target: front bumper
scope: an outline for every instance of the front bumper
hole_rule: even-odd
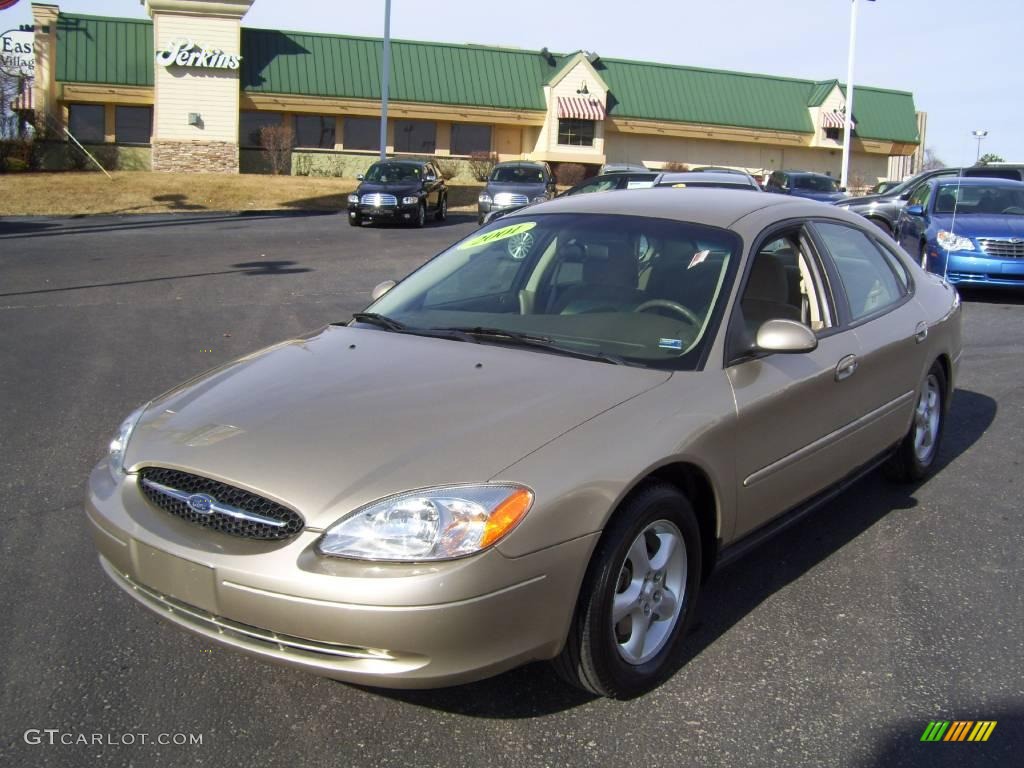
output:
[[[979,251],[969,252],[960,251],[949,253],[934,244],[930,244],[926,250],[928,271],[945,276],[951,284],[968,284],[1013,287],[1024,287],[1024,259],[1014,258],[1002,258],[979,255]]]
[[[159,615],[216,643],[339,680],[381,687],[410,688],[446,686],[483,678],[527,662],[556,656],[564,643],[579,587],[598,533],[518,558],[509,558],[492,549],[464,560],[418,565],[363,563],[319,556],[314,548],[321,532],[310,529],[285,542],[260,542],[221,535],[153,508],[138,491],[133,474],[116,484],[103,461],[91,474],[85,510],[104,570],[119,587]]]
[[[359,217],[366,220],[412,221],[416,219],[418,212],[419,204],[406,205],[402,204],[391,206],[371,206],[359,204],[348,204],[348,214],[350,218]]]

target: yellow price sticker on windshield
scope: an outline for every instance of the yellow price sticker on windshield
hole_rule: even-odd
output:
[[[525,222],[497,229],[470,239],[462,243],[458,246],[458,250],[463,250],[482,246],[518,235],[528,231],[536,226],[536,222]]]

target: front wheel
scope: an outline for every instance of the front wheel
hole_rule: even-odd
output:
[[[945,417],[947,409],[946,378],[942,365],[935,361],[921,385],[916,402],[912,423],[909,431],[895,452],[884,465],[886,475],[896,481],[911,482],[923,479],[933,470],[944,429]]]
[[[360,214],[357,213],[349,215],[348,220],[349,224],[354,227],[359,227],[361,224],[361,219]]]
[[[436,221],[441,222],[445,221],[447,217],[448,203],[446,195],[441,197],[435,216]]]
[[[700,582],[701,564],[700,532],[689,500],[671,485],[649,484],[636,491],[619,510],[605,530],[588,567],[565,648],[553,663],[558,674],[567,682],[595,694],[618,698],[635,696],[653,688],[673,672],[680,657],[683,636],[693,617]]]
[[[414,224],[417,228],[421,228],[425,226],[426,220],[426,206],[425,202],[421,202],[418,207]]]

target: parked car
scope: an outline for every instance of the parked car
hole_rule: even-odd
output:
[[[351,226],[358,226],[364,222],[388,221],[412,224],[421,227],[426,223],[428,215],[433,215],[436,220],[443,221],[447,218],[448,196],[447,184],[433,162],[410,160],[387,160],[374,163],[365,174],[356,177],[361,181],[355,192],[348,196],[348,219]]]
[[[918,257],[923,268],[946,277],[949,282],[1024,287],[1024,182],[990,178],[955,178],[941,177],[918,185],[899,217],[895,237],[907,252]]]
[[[690,171],[688,172],[667,172],[658,177],[654,185],[659,187],[722,188],[761,192],[761,188],[753,177],[743,172],[727,171]]]
[[[833,178],[824,174],[802,171],[787,171],[774,171],[770,176],[764,191],[782,194],[786,194],[824,202],[835,202],[846,198],[845,191],[840,188],[838,182]]]
[[[900,182],[889,180],[883,180],[874,185],[868,194],[875,195],[881,194],[894,188],[899,185]]]
[[[569,196],[522,209],[462,239],[399,282],[377,286],[374,303],[352,319],[240,358],[159,396],[129,416],[89,478],[85,510],[104,571],[132,599],[208,642],[341,680],[382,687],[431,687],[478,679],[533,660],[552,659],[563,678],[593,693],[627,698],[655,686],[682,663],[683,640],[709,572],[818,506],[879,463],[896,479],[918,480],[935,468],[961,353],[961,314],[955,289],[926,272],[861,217],[804,200],[717,189],[672,192],[654,189]],[[102,625],[114,641],[124,623],[109,616]]]
[[[657,179],[661,177],[662,173],[658,171],[620,171],[592,177],[560,193],[557,197],[563,197],[619,190],[649,188],[654,186]],[[525,207],[526,204],[492,212],[485,217],[483,223],[488,224],[507,214]]]
[[[864,216],[889,235],[894,235],[899,215],[910,196],[919,185],[936,178],[972,177],[1003,178],[1014,180],[1024,180],[1024,165],[1003,164],[999,165],[976,166],[968,168],[944,168],[925,171],[916,175],[881,194],[856,197],[851,197],[838,201],[836,205]]]
[[[633,173],[638,172],[642,173],[650,170],[645,165],[636,163],[607,163],[599,169],[598,175],[603,175],[617,173]]]
[[[556,181],[548,164],[539,162],[511,161],[496,164],[491,172],[485,187],[478,197],[478,223],[482,224],[487,214],[493,211],[518,208],[530,203],[546,201],[556,194]]]

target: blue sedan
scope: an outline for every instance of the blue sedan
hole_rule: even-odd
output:
[[[949,282],[1024,287],[1024,182],[987,178],[947,178],[934,179],[923,183],[913,191],[896,224],[896,239],[907,252],[919,258],[923,268],[934,273],[945,275]]]

